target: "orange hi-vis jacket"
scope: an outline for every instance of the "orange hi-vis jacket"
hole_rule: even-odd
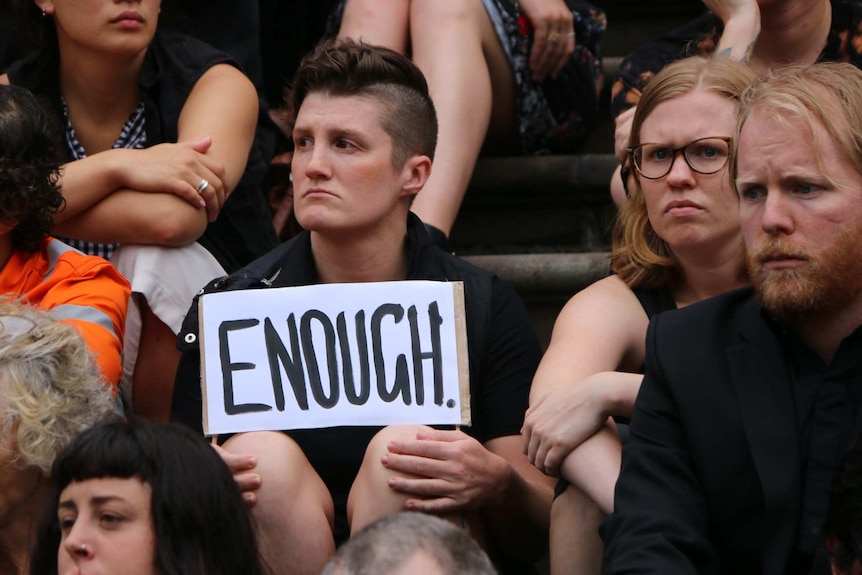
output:
[[[119,382],[122,372],[122,349],[125,320],[130,292],[129,283],[109,262],[100,257],[85,255],[58,240],[48,237],[41,242],[38,252],[32,253],[17,248],[0,272],[0,294],[17,297],[34,306],[46,311],[56,319],[73,324],[83,336],[106,381],[116,386]]]

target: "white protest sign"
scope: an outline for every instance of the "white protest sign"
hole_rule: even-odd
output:
[[[246,431],[304,429],[347,425],[436,424],[471,424],[463,286],[462,282],[404,281],[351,284],[335,284],[236,291],[203,295],[199,300],[204,432],[208,435]]]

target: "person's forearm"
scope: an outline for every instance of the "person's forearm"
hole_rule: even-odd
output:
[[[643,379],[641,374],[614,371],[597,374],[593,377],[601,378],[603,389],[603,411],[606,416],[627,417],[631,416],[636,398]]]
[[[202,208],[196,208],[172,194],[147,193],[128,190],[119,190],[92,207],[79,213],[76,217],[68,219],[56,225],[56,233],[79,240],[101,243],[129,243],[175,247],[188,244],[198,239],[207,227],[207,212]]]
[[[123,153],[119,150],[109,150],[78,160],[66,163],[61,168],[61,175],[59,183],[65,202],[63,209],[54,216],[54,221],[58,224],[75,217],[99,202],[119,188],[121,184],[117,169],[117,161]]]
[[[760,14],[755,3],[754,9],[743,12],[730,18],[725,22],[724,29],[715,52],[715,57],[720,57],[738,61],[748,64],[751,62],[753,49],[760,33]]]

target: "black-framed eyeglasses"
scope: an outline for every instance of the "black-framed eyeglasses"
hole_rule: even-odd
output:
[[[644,143],[627,148],[635,168],[640,175],[648,179],[659,179],[665,177],[671,170],[677,155],[681,152],[688,166],[695,172],[707,175],[717,173],[726,165],[731,153],[732,138],[728,137],[708,137],[695,140],[683,146],[675,148],[665,144],[651,143]]]

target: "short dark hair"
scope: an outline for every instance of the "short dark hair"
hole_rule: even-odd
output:
[[[822,530],[823,534],[830,545],[830,555],[837,570],[842,573],[849,573],[854,561],[862,561],[862,440],[857,440],[853,447],[848,451],[837,468],[833,483],[830,500]]]
[[[414,155],[425,155],[433,159],[437,136],[437,119],[426,81],[421,71],[408,58],[393,50],[350,39],[324,41],[302,60],[288,94],[292,110],[295,116],[308,94],[318,92],[333,96],[368,96],[381,103],[383,108],[381,119],[382,126],[393,142],[393,165],[400,168],[408,158]]]
[[[20,87],[2,85],[0,89],[0,223],[17,225],[12,232],[13,245],[17,248],[34,251],[53,226],[53,217],[65,204],[58,185],[60,165],[57,133],[52,120],[29,91]]]
[[[495,575],[496,571],[486,553],[479,547],[478,543],[463,530],[437,517],[417,512],[400,512],[378,520],[363,529],[344,544],[328,564],[321,575],[371,575],[389,572],[397,568],[418,553],[423,552],[434,559],[445,575]]]
[[[256,575],[264,574],[249,516],[237,486],[227,466],[202,437],[177,424],[156,424],[140,419],[131,418],[127,421],[110,422],[85,431],[60,453],[51,470],[51,495],[38,531],[31,561],[31,575],[56,575],[60,531],[57,510],[60,494],[70,483],[102,478],[135,478],[151,486],[151,510],[155,544],[154,564],[159,575],[233,575],[237,573]]]

